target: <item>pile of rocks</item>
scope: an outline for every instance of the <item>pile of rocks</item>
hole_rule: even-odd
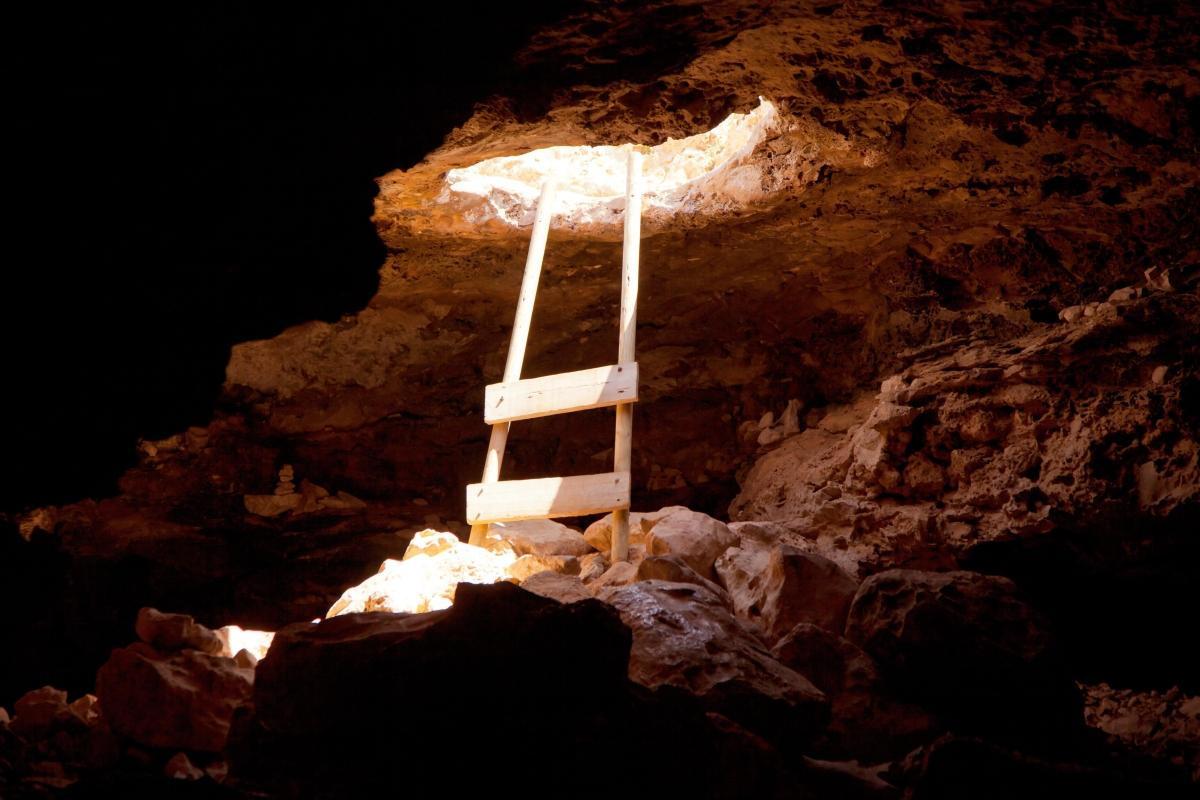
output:
[[[148,777],[224,782],[228,771],[224,755],[233,715],[250,702],[256,664],[270,643],[270,634],[229,626],[214,632],[188,616],[143,608],[134,625],[139,641],[115,650],[96,676],[96,694],[86,694],[68,704],[67,692],[48,686],[27,693],[15,702],[12,718],[0,708],[0,752],[13,754],[0,768],[0,790],[8,782],[14,793],[65,789],[77,783],[108,774],[135,773],[143,784]],[[250,646],[233,652],[231,644]]]

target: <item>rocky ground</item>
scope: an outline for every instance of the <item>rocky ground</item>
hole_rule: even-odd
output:
[[[1180,793],[1200,777],[1196,727],[1200,669],[1187,632],[1198,573],[1200,252],[1196,224],[1200,97],[1195,10],[1183,3],[1147,16],[1138,4],[589,3],[525,48],[522,83],[488,101],[419,166],[381,177],[374,222],[390,253],[369,307],[334,324],[314,322],[235,348],[212,423],[148,443],[115,497],[35,510],[9,522],[0,555],[9,607],[29,609],[2,632],[23,656],[5,661],[0,689],[0,790],[54,793],[187,777],[216,793],[337,794],[380,787],[389,752],[450,767],[463,745],[499,773],[517,763],[554,780],[609,787],[613,753],[658,753],[661,771],[627,759],[628,780],[692,793],[888,797],[1002,796],[1048,786],[1109,797]],[[633,563],[607,564],[605,520],[500,532],[487,551],[460,544],[464,484],[477,480],[487,435],[479,407],[483,384],[499,380],[528,234],[454,204],[445,171],[550,145],[655,144],[705,131],[764,97],[779,111],[768,136],[733,166],[755,182],[739,199],[700,196],[686,218],[647,220],[638,337],[642,397],[635,414],[635,508],[664,510],[636,516]],[[552,230],[526,372],[532,376],[612,362],[620,229],[561,223]],[[601,472],[612,457],[610,410],[516,424],[504,477]],[[261,666],[230,648],[133,632],[139,609],[151,606],[220,625],[281,632]],[[536,743],[504,756],[496,743],[517,736]]]

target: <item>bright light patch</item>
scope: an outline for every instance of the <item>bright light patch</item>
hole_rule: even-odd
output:
[[[558,186],[556,216],[580,223],[610,223],[625,205],[627,145],[613,146],[558,146],[535,150],[519,156],[497,157],[446,173],[446,183],[450,192],[485,200],[484,217],[494,217],[511,225],[527,224],[544,180],[553,176]],[[774,104],[760,98],[760,106],[746,114],[732,114],[712,130],[679,140],[671,140],[643,150],[644,211],[673,213],[683,209],[702,192],[736,201],[750,199],[760,181],[758,169],[741,165],[772,128],[778,117]]]

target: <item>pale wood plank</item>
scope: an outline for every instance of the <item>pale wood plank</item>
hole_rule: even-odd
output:
[[[497,522],[592,514],[617,509],[628,509],[630,501],[630,475],[628,471],[600,474],[472,484],[467,487],[467,521],[473,525],[484,525]]]
[[[525,266],[503,378],[505,383],[519,381],[525,354],[532,316],[553,209],[556,191],[555,180],[548,178],[543,185],[535,214],[535,219]],[[492,428],[481,481],[490,484],[498,480],[509,430],[509,422],[497,423]],[[472,525],[469,542],[481,547],[487,534],[487,525]]]
[[[621,305],[620,309],[618,362],[630,362],[635,360],[636,318],[639,276],[641,207],[642,195],[642,154],[631,145],[628,157],[626,207],[624,220]],[[631,470],[633,407],[629,404],[617,405],[615,427],[614,472],[627,473]],[[613,563],[628,560],[629,533],[628,508],[614,508],[611,559]]]
[[[619,364],[552,375],[509,383],[492,384],[485,388],[485,421],[494,424],[604,407],[637,401],[638,391],[638,371],[636,362]]]

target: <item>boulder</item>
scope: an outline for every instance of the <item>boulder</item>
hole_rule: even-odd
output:
[[[704,587],[721,598],[723,602],[728,602],[728,595],[724,588],[694,571],[679,555],[661,555],[647,557],[637,565],[636,580],[659,580],[682,583],[690,583]]]
[[[645,545],[647,536],[657,523],[674,513],[689,510],[682,506],[668,506],[653,512],[629,512],[630,545]],[[611,553],[611,537],[612,515],[609,514],[592,523],[583,533],[586,542],[593,548],[606,556]]]
[[[134,630],[139,638],[159,651],[170,652],[185,649],[192,649],[215,655],[224,654],[225,644],[215,632],[198,623],[190,616],[182,614],[164,613],[153,608],[145,607],[138,612]]]
[[[1047,623],[1023,598],[1009,579],[963,571],[936,573],[911,570],[889,570],[869,577],[859,588],[850,609],[845,636],[877,660],[886,677],[908,697],[932,708],[965,731],[1003,734],[1020,732],[1049,741],[1082,727],[1082,701]]]
[[[535,574],[546,571],[551,571],[571,575],[578,575],[580,571],[579,559],[575,556],[526,554],[519,557],[506,568],[506,575],[520,582]]]
[[[648,687],[675,686],[698,696],[707,707],[767,737],[792,741],[807,737],[824,725],[828,710],[825,696],[806,678],[776,661],[749,629],[733,616],[716,594],[696,584],[649,580],[622,587],[609,587],[598,593],[599,598],[615,607],[633,632],[633,647],[628,667],[630,678]]]
[[[577,575],[566,575],[552,571],[544,571],[533,575],[521,582],[521,587],[529,592],[565,603],[575,602],[587,599],[592,599],[592,595]]]
[[[48,686],[25,693],[15,702],[11,727],[14,732],[26,738],[36,738],[48,734],[52,726],[69,715],[66,691]]]
[[[528,555],[549,556],[555,555],[582,557],[593,550],[581,533],[551,519],[537,519],[500,523],[494,523],[489,526],[489,531],[508,543],[518,556]]]
[[[637,565],[631,562],[626,561],[612,564],[604,573],[589,584],[590,591],[597,594],[608,587],[627,585],[637,580]]]
[[[461,583],[492,583],[510,578],[508,571],[517,558],[509,544],[490,534],[486,547],[478,547],[464,543],[450,532],[426,530],[414,535],[401,562],[390,558],[383,562],[378,573],[359,584],[346,590],[327,612],[327,618],[342,614],[374,611],[419,613],[448,607],[453,603],[456,587]]]
[[[435,776],[441,791],[449,795],[490,791],[523,763],[531,770],[522,793],[534,796],[614,796],[632,791],[670,796],[713,796],[736,796],[735,779],[755,789],[787,775],[769,749],[749,762],[747,739],[717,727],[691,697],[672,691],[655,692],[631,682],[627,676],[631,636],[613,609],[593,599],[563,605],[507,583],[458,586],[454,607],[423,614],[346,614],[314,624],[296,624],[279,631],[268,657],[259,666],[252,710],[241,718],[230,743],[231,777],[247,788],[272,787],[276,793],[295,796],[370,796],[393,793],[403,770]],[[598,768],[598,754],[615,752],[618,767]],[[743,767],[724,772],[723,766],[754,763],[756,775]]]
[[[758,625],[761,614],[765,583],[767,578],[772,548],[744,541],[739,545],[728,549],[714,562],[714,571],[718,581],[727,591],[731,607],[736,615],[745,621]]]
[[[903,755],[919,744],[933,738],[939,730],[936,720],[919,706],[898,700],[883,679],[874,660],[851,642],[834,633],[809,623],[800,623],[776,644],[771,652],[780,662],[808,678],[830,699],[831,717],[826,733],[827,747],[837,755],[855,758],[867,763],[876,763]]]
[[[727,525],[705,514],[684,509],[671,513],[656,523],[649,532],[646,541],[648,555],[677,554],[697,573],[706,578],[713,576],[713,565],[717,558],[738,541]]]
[[[778,641],[799,623],[808,622],[832,632],[841,633],[847,614],[859,583],[836,564],[820,555],[803,551],[789,545],[780,545],[772,550],[768,562],[760,602],[762,626],[768,641]]]
[[[610,565],[607,556],[602,553],[591,553],[580,558],[580,579],[586,583],[589,583],[599,578],[609,569]]]
[[[97,675],[97,691],[104,717],[115,731],[142,745],[155,748],[204,752],[220,752],[224,747],[234,712],[249,702],[254,678],[254,670],[237,666],[234,660],[189,649],[170,654],[161,653],[144,643],[139,642],[114,651]]]
[[[186,753],[179,752],[165,763],[163,773],[167,778],[192,781],[199,780],[205,776],[205,772],[194,765]]]

